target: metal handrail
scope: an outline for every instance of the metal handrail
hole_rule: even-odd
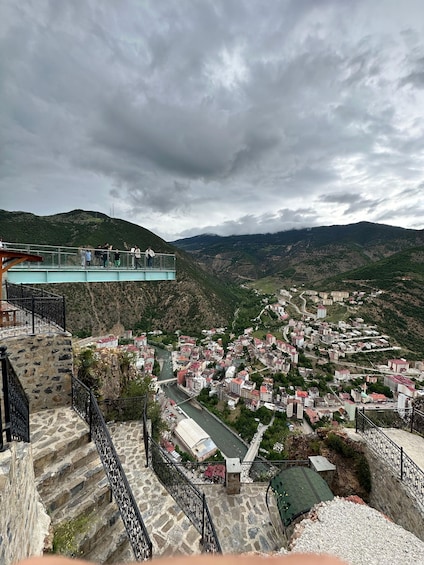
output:
[[[72,377],[72,405],[74,409],[87,423],[90,427],[90,437],[95,443],[107,476],[129,538],[136,560],[147,560],[152,558],[152,544],[135,499],[120,461],[97,401],[92,391],[76,378]]]
[[[0,452],[4,449],[3,433],[6,433],[6,442],[17,441],[30,442],[29,409],[29,400],[17,375],[8,357],[6,346],[0,346],[0,357],[2,376],[3,396],[4,414],[2,418],[1,405],[0,407]]]
[[[380,428],[389,427],[397,428],[406,430],[410,432],[416,432],[421,435],[424,435],[424,412],[417,407],[414,402],[412,406],[402,409],[387,409],[381,408],[369,409],[363,408],[362,411],[370,420]]]
[[[141,257],[137,260],[133,252],[126,250],[96,248],[92,246],[73,247],[4,242],[2,247],[9,251],[37,255],[43,258],[43,262],[23,262],[11,268],[11,270],[45,270],[56,269],[72,270],[109,268],[123,270],[138,268],[142,270],[155,270],[176,271],[176,259],[175,254],[161,253],[156,253],[149,266],[145,253],[141,251]],[[114,258],[115,250],[119,252],[119,265]],[[91,253],[91,261],[87,262],[86,253],[88,249]]]
[[[363,435],[371,447],[379,456],[383,458],[399,479],[416,499],[418,504],[424,509],[424,471],[404,452],[403,448],[399,446],[380,429],[371,419],[367,417],[363,411],[357,410],[356,415],[356,431]]]
[[[206,498],[180,469],[169,458],[164,450],[149,436],[149,463],[162,483],[201,535],[202,551],[206,553],[222,553],[222,551],[207,503]]]
[[[42,288],[37,288],[22,284],[19,285],[5,281],[7,302],[19,308],[23,313],[27,313],[30,317],[30,324],[32,328],[32,333],[35,333],[35,328],[38,320],[47,321],[53,323],[64,331],[66,331],[66,315],[65,298],[47,291]]]

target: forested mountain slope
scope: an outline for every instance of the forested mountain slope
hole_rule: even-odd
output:
[[[67,328],[73,332],[85,331],[100,334],[119,328],[161,329],[165,331],[180,329],[193,332],[205,328],[224,325],[231,319],[238,299],[237,293],[244,291],[235,289],[212,276],[198,267],[192,257],[163,240],[150,231],[129,222],[109,217],[101,213],[76,210],[68,213],[40,217],[29,213],[0,211],[1,234],[4,241],[12,242],[70,246],[96,246],[107,242],[120,249],[129,249],[134,244],[138,244],[143,251],[149,245],[157,252],[176,254],[177,280],[164,282],[90,283],[44,285],[49,291],[66,296],[67,312]]]
[[[277,276],[289,284],[302,283],[306,284],[374,262],[408,248],[424,244],[424,230],[412,230],[372,223],[362,222],[350,225],[321,227],[268,234],[220,237],[215,235],[203,235],[172,242],[180,249],[188,251],[207,268],[221,278],[241,281],[248,279],[253,280],[267,276]]]

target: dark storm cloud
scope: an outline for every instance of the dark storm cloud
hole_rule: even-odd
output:
[[[0,6],[0,115],[0,188],[3,206],[12,210],[26,205],[31,212],[46,214],[77,208],[96,209],[132,220],[171,240],[182,234],[215,231],[220,234],[260,232],[362,220],[395,222],[397,216],[403,225],[420,225],[417,186],[423,182],[424,158],[423,84],[424,32],[421,3],[416,0],[353,1],[325,0],[278,0],[266,4],[258,0],[205,0],[201,2],[149,2],[102,0],[64,2],[4,0]]]

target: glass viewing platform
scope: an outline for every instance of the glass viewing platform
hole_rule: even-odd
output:
[[[133,253],[127,250],[104,249],[85,247],[73,247],[10,243],[4,242],[0,252],[2,260],[2,271],[9,282],[16,284],[37,284],[91,282],[156,281],[176,280],[176,259],[175,254],[157,253],[148,260],[143,249],[139,258]],[[29,256],[26,261],[25,255]]]

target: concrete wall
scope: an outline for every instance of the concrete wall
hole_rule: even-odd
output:
[[[44,542],[49,532],[50,520],[41,501],[35,485],[31,444],[13,442],[6,451],[0,454],[0,564],[9,565],[30,556],[43,555]]]
[[[401,481],[392,475],[391,471],[382,459],[378,458],[375,453],[366,446],[366,455],[369,463],[372,476],[372,490],[369,504],[383,513],[405,529],[411,532],[424,541],[424,514],[413,498],[404,487]]]
[[[71,335],[66,333],[52,334],[28,335],[5,339],[1,343],[7,347],[6,352],[30,400],[30,413],[37,412],[44,409],[57,408],[71,405],[71,378],[73,367],[73,359]]]

